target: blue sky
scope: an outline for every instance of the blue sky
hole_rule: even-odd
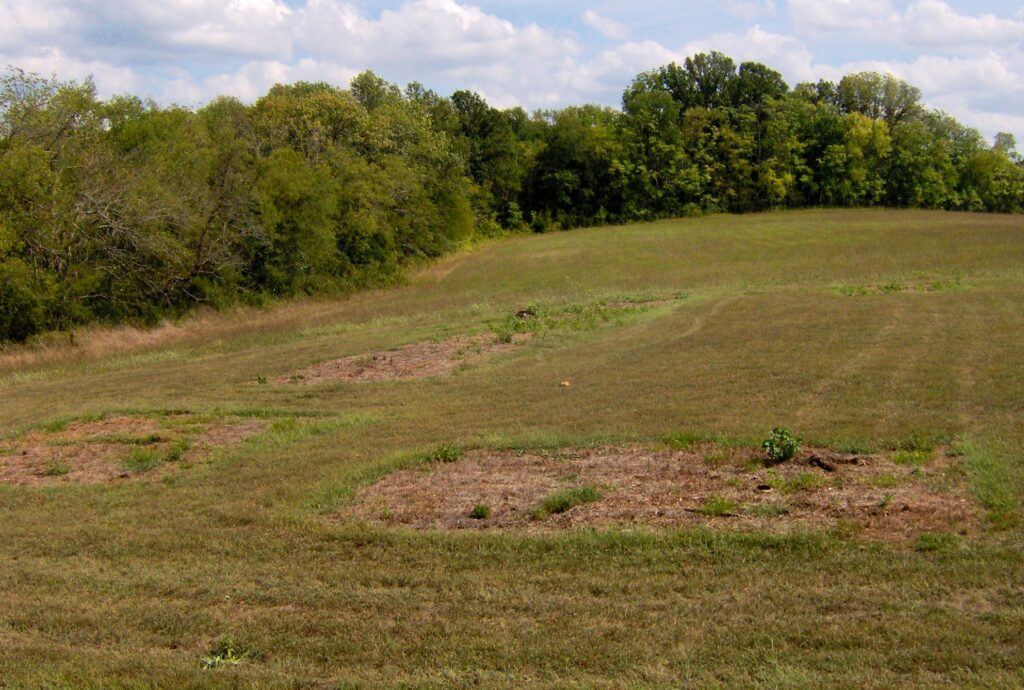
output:
[[[702,50],[718,49],[740,60],[760,60],[780,70],[793,83],[870,69],[892,72],[921,86],[928,104],[947,110],[990,136],[1003,129],[1024,136],[1024,4],[1002,0],[825,0],[564,1],[520,0],[170,0],[127,2],[123,0],[0,0],[0,62],[64,78],[94,76],[102,94],[131,91],[167,103],[199,104],[223,92],[251,101],[276,82],[318,78],[340,84],[368,67],[397,82],[419,81],[443,93],[462,87],[477,89],[494,104],[544,108],[587,101],[618,105],[622,89],[636,73]]]

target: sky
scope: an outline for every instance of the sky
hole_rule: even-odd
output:
[[[1001,130],[1012,132],[1024,142],[1024,2],[1005,0],[601,0],[392,0],[0,0],[0,63],[70,80],[93,76],[102,95],[131,92],[167,104],[200,105],[216,95],[229,94],[251,102],[278,81],[323,80],[344,86],[358,72],[370,69],[401,85],[415,80],[446,95],[459,88],[473,88],[498,107],[521,105],[530,110],[586,102],[619,106],[622,92],[635,74],[700,51],[720,50],[738,60],[758,60],[781,71],[791,84],[866,70],[888,71],[921,87],[928,105],[945,110],[990,136]]]

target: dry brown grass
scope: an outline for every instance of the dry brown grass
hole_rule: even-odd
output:
[[[841,528],[878,541],[906,541],[927,532],[976,533],[980,512],[961,481],[948,471],[957,461],[940,452],[924,468],[899,465],[888,455],[854,455],[809,448],[792,461],[766,468],[760,454],[746,449],[722,448],[709,444],[696,451],[668,451],[637,446],[567,449],[551,453],[525,453],[506,451],[475,451],[464,460],[397,472],[360,491],[357,501],[347,514],[390,525],[424,529],[518,529],[543,530],[588,527],[650,527],[687,528],[702,525],[718,529],[780,532]],[[536,513],[546,497],[571,488],[595,487],[601,498],[556,515]],[[487,519],[473,519],[469,513],[478,504],[492,509]]]
[[[0,454],[0,484],[27,486],[49,486],[67,483],[84,484],[99,484],[132,479],[154,480],[204,457],[217,448],[238,443],[258,433],[267,426],[263,420],[240,420],[190,423],[187,415],[176,420],[187,424],[168,426],[156,418],[122,415],[91,421],[75,421],[56,429],[37,429],[5,442]]]
[[[113,327],[96,325],[77,328],[67,332],[46,334],[27,344],[0,346],[0,372],[69,361],[86,361],[129,352],[144,351],[268,331],[314,325],[328,321],[339,310],[337,301],[309,299],[276,304],[267,308],[242,307],[220,312],[208,309],[201,310],[177,320],[167,320],[150,327],[126,325]]]
[[[313,385],[336,381],[362,381],[405,380],[452,375],[461,366],[483,363],[495,356],[513,351],[532,338],[532,333],[515,335],[510,343],[501,342],[495,335],[463,336],[442,340],[414,343],[397,349],[380,351],[323,362],[279,378],[275,382],[279,384],[296,383],[306,385]]]

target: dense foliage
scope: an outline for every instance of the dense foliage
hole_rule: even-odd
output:
[[[446,99],[414,83],[403,91],[369,72],[357,77],[347,91],[318,82],[275,87],[251,106],[223,97],[198,110],[162,106],[129,96],[100,100],[92,83],[61,82],[10,70],[0,84],[0,340],[22,340],[40,331],[91,321],[151,321],[196,305],[343,290],[388,281],[410,258],[439,256],[475,236],[722,211],[739,212],[812,205],[917,207],[1018,212],[1024,203],[1024,171],[1011,135],[1000,135],[993,146],[949,116],[922,108],[919,90],[893,77],[871,73],[789,88],[778,73],[759,63],[740,64],[714,52],[639,75],[625,92],[622,111],[589,105],[529,115],[521,109],[496,110],[474,93],[461,91]]]

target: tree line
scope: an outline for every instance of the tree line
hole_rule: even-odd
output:
[[[1024,204],[1024,168],[1011,135],[1000,134],[993,145],[948,115],[922,107],[920,90],[887,74],[865,73],[790,88],[779,73],[759,63],[737,63],[722,54],[710,52],[639,75],[625,91],[621,109],[586,105],[529,114],[520,108],[497,110],[469,90],[444,97],[415,83],[402,89],[366,71],[345,90],[321,82],[278,85],[251,105],[223,96],[198,109],[166,107],[130,95],[100,100],[92,81],[66,82],[10,69],[0,83],[0,340],[24,340],[39,332],[90,322],[151,322],[201,304],[257,303],[269,297],[338,292],[393,281],[407,261],[441,255],[477,237],[699,214],[819,206],[884,206],[1020,213]]]

